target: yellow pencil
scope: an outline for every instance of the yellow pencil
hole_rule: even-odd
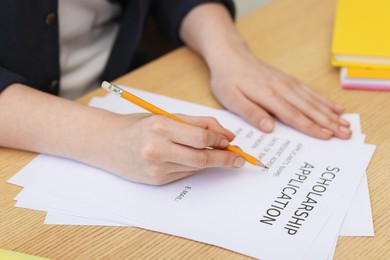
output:
[[[182,119],[164,110],[159,108],[148,102],[126,91],[121,88],[110,83],[106,81],[103,81],[101,87],[113,94],[117,95],[137,105],[154,114],[166,116],[177,121],[186,124],[190,124]],[[234,152],[240,155],[248,162],[252,164],[260,167],[267,168],[266,166],[254,157],[246,153],[239,148],[234,146],[229,145],[226,149],[227,150]]]

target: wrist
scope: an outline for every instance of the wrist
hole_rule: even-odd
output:
[[[218,3],[207,3],[198,6],[192,10],[190,12],[183,20],[179,33],[184,42],[204,59],[210,69],[221,67],[223,62],[228,61],[233,52],[242,53],[248,52],[249,49],[246,43],[237,30],[226,8],[222,5]]]
[[[204,51],[202,55],[211,72],[230,65],[234,62],[243,57],[249,57],[250,51],[248,46],[244,40],[240,37],[228,36],[224,38],[224,42],[214,46],[210,46]]]
[[[244,43],[237,43],[229,45],[229,47],[218,49],[214,54],[209,56],[206,60],[207,65],[210,71],[210,74],[212,81],[216,79],[220,80],[234,77],[234,75],[245,73],[245,70],[249,67],[256,67],[259,65],[259,61],[253,54],[247,45],[243,42]]]
[[[81,107],[76,119],[75,117],[73,127],[68,127],[66,135],[72,136],[72,140],[68,140],[68,144],[63,143],[58,147],[53,148],[61,153],[59,155],[95,166],[100,167],[108,162],[105,162],[105,154],[109,152],[110,142],[120,130],[123,119],[122,120],[123,115],[116,114],[102,109],[85,106]]]

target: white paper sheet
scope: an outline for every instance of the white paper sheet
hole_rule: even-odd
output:
[[[237,134],[234,144],[239,144],[241,148],[259,158],[271,168],[267,171],[248,165],[239,170],[211,169],[177,182],[160,187],[131,183],[98,169],[72,161],[44,155],[40,155],[9,181],[12,183],[69,201],[76,201],[81,205],[87,205],[86,209],[99,210],[95,214],[97,221],[117,222],[117,217],[123,220],[123,224],[138,226],[189,238],[219,246],[255,257],[266,259],[302,259],[308,252],[309,247],[320,239],[319,245],[326,240],[336,241],[337,233],[330,236],[321,231],[326,223],[332,223],[332,216],[341,215],[337,219],[343,218],[345,214],[338,210],[340,199],[354,193],[357,189],[374,150],[374,146],[361,144],[362,134],[353,135],[352,141],[345,141],[334,139],[326,142],[308,137],[288,127],[278,123],[273,134],[265,135],[233,115],[223,111],[210,109],[184,102],[174,102],[158,96],[147,99],[170,111],[174,108],[182,113],[215,116],[225,126]],[[293,216],[302,218],[294,224],[288,221],[294,221]],[[116,99],[114,103],[119,106],[121,99]],[[107,219],[101,220],[102,211]],[[130,111],[139,112],[139,108]],[[132,105],[126,102],[125,107]],[[323,252],[318,257],[323,258]]]

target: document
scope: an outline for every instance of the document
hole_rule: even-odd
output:
[[[229,112],[205,107],[134,90],[133,93],[171,112],[177,111],[188,114],[214,116],[227,128],[235,132],[236,137],[233,143],[262,161],[270,168],[265,170],[248,164],[240,169],[229,169],[215,168],[205,170],[195,175],[170,184],[158,187],[133,183],[96,168],[66,159],[45,155],[40,155],[8,181],[25,188],[16,199],[19,206],[50,211],[48,218],[60,218],[65,214],[71,213],[66,222],[84,221],[88,223],[136,226],[183,237],[215,245],[257,258],[266,259],[314,259],[326,259],[330,253],[338,236],[346,211],[358,189],[375,148],[373,145],[363,144],[364,137],[359,130],[350,141],[337,140],[323,141],[306,136],[278,122],[272,134],[264,134]],[[145,112],[139,108],[112,95],[93,103],[119,113],[130,113]],[[328,234],[328,227],[335,231]],[[31,198],[35,198],[35,205]]]

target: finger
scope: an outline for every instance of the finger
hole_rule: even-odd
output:
[[[333,132],[334,136],[344,139],[346,139],[350,137],[352,133],[347,127],[340,125],[339,120],[338,121],[339,116],[338,116],[324,106],[315,105],[311,100],[304,97],[299,90],[299,88],[295,88],[293,91],[286,93],[288,97],[287,102],[298,109],[300,111],[314,122],[323,128],[328,129]]]
[[[245,160],[237,154],[226,150],[212,149],[196,149],[180,145],[176,145],[176,146],[172,151],[177,156],[171,156],[168,158],[166,158],[167,161],[173,163],[180,164],[198,169],[203,169],[211,167],[216,167],[237,168],[241,167],[245,164]]]
[[[330,130],[319,125],[314,122],[306,116],[298,109],[273,92],[269,92],[265,94],[267,98],[263,98],[259,103],[262,102],[261,105],[270,111],[284,123],[293,127],[311,136],[322,139],[327,139],[331,138],[334,134]]]
[[[294,89],[295,93],[297,94],[313,107],[325,114],[330,116],[334,121],[337,121],[339,117],[339,114],[333,111],[327,102],[324,102],[305,90],[306,86],[304,85],[300,85],[300,86]],[[331,102],[331,101],[325,98],[327,101]]]
[[[216,119],[212,117],[200,116],[191,116],[179,114],[178,116],[193,125],[206,129],[211,130],[224,135],[228,138],[229,141],[231,141],[235,138],[235,134],[229,130],[223,127]]]
[[[227,101],[223,105],[228,108],[233,112],[239,115],[251,124],[257,128],[267,133],[272,131],[274,127],[274,121],[270,115],[263,109],[253,102],[248,98],[241,92],[237,90],[236,94],[226,98]]]
[[[341,114],[345,111],[344,107],[340,104],[335,103],[329,99],[319,93],[315,91],[311,88],[304,84],[302,84],[302,89],[309,95],[318,101],[324,104],[328,107],[334,112],[340,115]]]
[[[175,143],[201,149],[208,147],[212,147],[224,149],[229,145],[229,141],[224,135],[211,130],[207,130],[200,127],[188,124],[184,124],[173,120],[169,118],[159,118],[152,126],[152,130],[167,138],[171,141]]]
[[[306,111],[307,115],[314,121],[333,132],[335,136],[343,139],[347,139],[351,137],[352,132],[349,128],[350,125],[349,122],[341,118],[341,116],[333,111],[329,106],[321,102],[313,102],[313,99],[310,99],[314,96],[309,95],[307,91],[301,91],[308,86],[302,85],[303,88],[298,88],[297,93],[299,92],[306,100],[307,104],[304,102],[298,102],[303,106],[307,106],[305,108],[300,107],[301,111]],[[313,90],[312,93],[321,96],[324,100],[328,99],[320,95]],[[330,100],[329,102],[333,104]]]

